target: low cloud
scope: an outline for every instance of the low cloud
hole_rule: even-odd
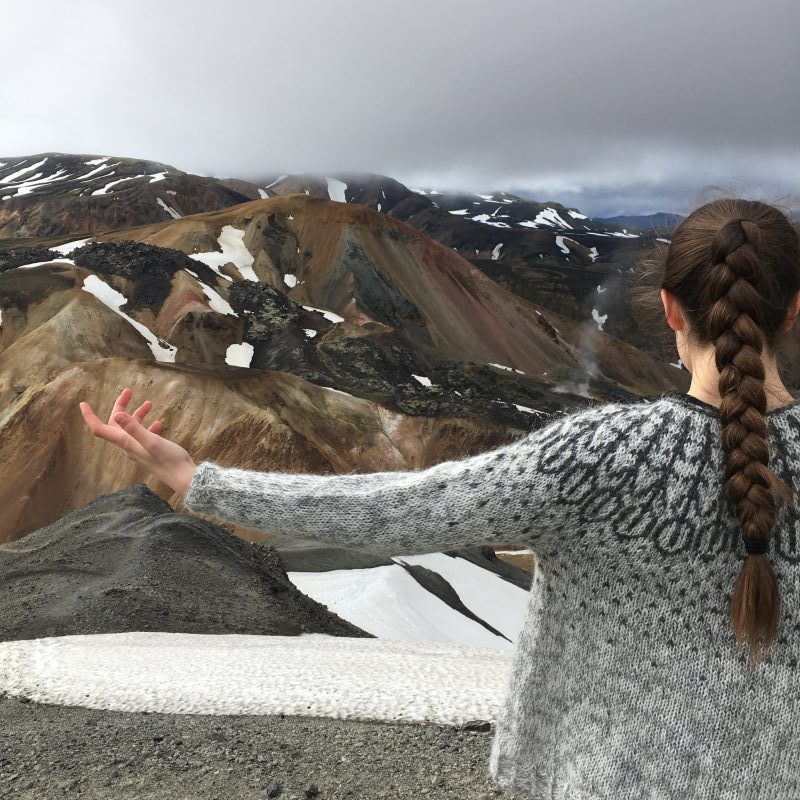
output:
[[[186,0],[116,4],[87,0],[58,5],[40,0],[9,0],[3,5],[5,70],[0,78],[0,154],[13,155],[53,150],[144,157],[203,174],[256,178],[280,172],[371,171],[412,183],[478,190],[519,189],[605,214],[639,211],[684,211],[699,187],[706,184],[765,185],[773,195],[800,191],[800,161],[795,132],[800,128],[799,50],[800,6],[790,0],[763,0],[759,5],[738,0],[677,0],[665,5],[626,0],[559,4],[514,0],[494,4],[469,0],[407,0],[399,5],[368,0],[265,2]]]

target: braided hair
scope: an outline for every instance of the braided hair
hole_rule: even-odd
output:
[[[794,228],[780,211],[762,202],[722,198],[697,209],[677,227],[667,252],[662,286],[675,296],[688,323],[687,340],[694,345],[714,345],[716,367],[719,373],[720,417],[726,462],[725,490],[740,526],[746,553],[734,587],[730,609],[730,623],[738,645],[748,644],[751,661],[760,662],[777,634],[780,612],[779,588],[768,553],[769,535],[776,521],[778,499],[793,505],[794,491],[770,469],[766,419],[765,368],[760,354],[765,347],[774,353],[793,296],[800,288],[800,245]]]

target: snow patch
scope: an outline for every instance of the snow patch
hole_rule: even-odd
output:
[[[347,184],[334,178],[326,177],[329,196],[332,201],[343,202],[347,202],[345,196],[345,191],[347,188]]]
[[[250,366],[254,350],[253,346],[246,342],[239,344],[232,344],[227,348],[225,360],[227,365],[249,368]]]
[[[440,553],[393,556],[392,561],[424,566],[442,576],[454,589],[464,604],[478,617],[491,625],[515,644],[522,630],[529,592],[510,583],[494,573],[460,557],[453,557]]]
[[[447,212],[454,215],[466,215],[469,213],[468,209],[462,209],[458,210],[454,210]]]
[[[570,254],[570,250],[564,243],[564,236],[556,236],[555,240],[557,245],[561,250],[565,254]]]
[[[31,166],[25,167],[11,174],[0,180],[0,184],[9,184],[14,182],[16,178],[35,170],[47,162],[47,158],[45,158]],[[32,180],[31,178],[26,180]]]
[[[519,374],[525,374],[524,372],[515,368],[496,363],[488,362],[489,365],[509,371],[515,372]]]
[[[492,251],[491,258],[493,260],[498,260],[500,256],[500,250],[504,243],[498,243]]]
[[[85,164],[91,166],[95,166],[100,165],[106,163],[109,159],[109,157],[103,157],[99,158],[86,161]]]
[[[671,244],[671,240],[670,239],[660,238],[656,238],[656,242],[657,241],[662,243]]]
[[[539,410],[532,409],[532,408],[517,404],[514,404],[517,410],[527,413],[535,414],[539,416],[547,416],[546,413]]]
[[[246,280],[258,281],[258,278],[252,268],[254,257],[243,243],[245,232],[227,224],[222,229],[218,239],[221,252],[214,251],[202,253],[189,254],[190,258],[204,263],[226,280],[231,280],[221,272],[220,268],[229,262],[233,263]]]
[[[333,322],[343,322],[344,318],[333,312],[326,309],[304,305],[303,308],[310,310],[319,312],[323,314],[325,318]]]
[[[231,315],[239,317],[227,301],[216,291],[201,281],[197,280],[203,292],[209,301],[209,307],[215,312],[227,315]]]
[[[67,255],[76,249],[91,241],[91,238],[83,238],[85,239],[76,240],[54,247],[48,248],[51,250],[59,253],[63,255]]]
[[[151,179],[149,183],[153,183],[161,181],[165,179],[167,172],[159,172],[149,176]]]
[[[513,651],[435,642],[304,634],[297,636],[273,636],[238,634],[191,634],[148,631],[38,638],[0,643],[0,690],[39,703],[118,711],[183,714],[288,715],[395,722],[461,725],[473,719],[496,721],[511,673]],[[417,583],[398,565],[378,568],[399,571],[407,576],[406,587]],[[393,616],[394,609],[377,602],[375,612]]]
[[[568,214],[574,219],[588,219],[588,217],[576,211],[570,210],[568,210]]]
[[[607,287],[603,287],[600,285],[598,285],[596,290],[598,294],[599,293],[602,293],[606,291],[607,289]]]
[[[313,329],[309,329],[303,328],[304,332],[308,338],[313,338],[317,335],[317,331]]]
[[[600,315],[597,309],[593,307],[592,312],[592,319],[596,322],[598,326],[598,330],[603,330],[603,326],[607,320],[608,314]]]
[[[123,182],[148,177],[147,175],[137,175],[135,176],[125,177],[108,183],[102,188],[92,192],[92,196],[107,195],[111,188]]]
[[[430,386],[432,385],[431,381],[428,377],[412,374],[412,378],[413,377],[420,383],[425,386]]]
[[[181,215],[174,209],[166,204],[161,198],[156,198],[156,203],[174,219],[180,219]]]
[[[269,197],[268,193],[263,189],[259,188],[258,190],[260,198],[263,199],[268,199]]]
[[[114,289],[95,275],[90,275],[85,278],[82,288],[93,295],[101,302],[117,314],[127,320],[147,341],[154,356],[157,361],[174,363],[177,348],[155,336],[149,329],[120,310],[121,306],[128,301],[121,293]]]
[[[296,275],[290,273],[286,273],[283,277],[284,282],[288,287],[293,287],[297,284],[297,280]]]
[[[283,180],[289,176],[286,174],[282,174],[284,175],[281,175],[275,180],[264,188],[269,189],[281,182]]]
[[[592,247],[589,252],[589,254],[592,260],[592,264],[599,257],[599,253],[596,247]]]
[[[381,639],[449,643],[508,651],[513,650],[513,643],[492,633],[482,626],[449,606],[432,593],[426,590],[399,564],[361,569],[346,569],[321,572],[288,572],[289,579],[305,594],[328,607],[331,611]]]

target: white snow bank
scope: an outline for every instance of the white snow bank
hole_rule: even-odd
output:
[[[134,176],[124,177],[108,183],[102,188],[92,192],[92,196],[104,195],[108,194],[109,190],[113,187],[123,182],[148,177],[147,175],[136,175]]]
[[[150,184],[161,181],[165,179],[167,172],[160,172],[150,175],[151,179],[149,182]]]
[[[254,258],[243,242],[245,232],[227,224],[221,230],[218,240],[221,252],[215,251],[200,253],[189,254],[189,257],[204,263],[226,280],[231,280],[221,272],[220,268],[227,263],[232,262],[245,280],[259,281],[252,267]]]
[[[436,572],[449,582],[464,604],[476,615],[499,631],[513,642],[517,642],[523,626],[530,593],[488,570],[460,557],[452,557],[442,553],[432,553],[393,557],[394,561],[421,565]]]
[[[570,210],[568,210],[568,214],[574,219],[588,219],[588,217],[576,211]]]
[[[431,381],[428,377],[414,374],[411,375],[420,383],[425,386],[432,386]]]
[[[131,632],[110,634],[81,635],[0,642],[0,689],[12,696],[23,695],[36,702],[107,710],[188,714],[283,714],[338,718],[460,725],[474,719],[495,721],[507,688],[512,654],[463,646],[309,634],[298,636],[214,635],[152,632]]]
[[[209,306],[212,310],[222,314],[229,315],[238,316],[227,301],[216,291],[198,279],[196,274],[191,273],[198,281],[204,294],[209,301]]]
[[[239,344],[232,344],[227,348],[225,362],[229,365],[249,368],[251,363],[254,350],[253,346],[246,342]]]
[[[297,285],[297,280],[296,275],[290,273],[286,273],[283,277],[284,282],[288,287],[292,288]]]
[[[83,239],[71,241],[55,247],[49,248],[50,250],[58,252],[63,255],[67,255],[76,249],[91,241],[90,237]]]
[[[70,259],[56,259],[58,258],[47,261],[34,262],[27,264],[21,265],[15,269],[28,269],[36,267],[47,264],[68,264],[73,265],[76,263]]]
[[[269,198],[269,194],[263,189],[259,188],[258,191],[259,195],[261,199],[267,199]]]
[[[467,209],[462,209],[458,210],[454,210],[447,212],[454,215],[466,215],[471,212]]]
[[[487,362],[490,366],[492,366],[506,370],[515,372],[519,374],[525,374],[524,372],[515,368],[500,364],[499,363]]]
[[[160,198],[156,198],[156,203],[174,219],[180,219],[181,215],[175,209],[168,205]]]
[[[345,196],[345,191],[347,188],[347,184],[339,180],[328,177],[326,178],[329,196],[332,201],[343,202],[347,202]]]
[[[109,160],[109,157],[103,157],[99,158],[86,161],[86,165],[95,166],[103,164]]]
[[[557,245],[561,250],[565,254],[570,254],[570,250],[564,243],[564,236],[556,236],[555,240]]]
[[[498,260],[500,256],[500,249],[503,247],[503,243],[498,243],[492,251],[491,258],[493,260]]]
[[[127,320],[146,340],[156,360],[162,362],[174,362],[177,348],[156,337],[148,328],[121,311],[120,307],[127,302],[125,297],[95,275],[88,275],[84,281],[82,288],[93,295],[101,302],[120,316]]]
[[[448,643],[507,651],[513,649],[513,643],[493,633],[453,608],[424,588],[400,564],[361,569],[346,569],[321,572],[288,572],[289,579],[304,593],[345,619],[381,639]]]
[[[304,332],[308,338],[313,338],[317,335],[317,331],[313,329],[303,328]]]
[[[306,310],[311,310],[316,311],[322,313],[325,318],[333,322],[344,322],[344,317],[340,316],[334,312],[321,308],[303,305]]]
[[[599,257],[599,253],[596,247],[592,247],[589,252],[590,255],[592,259],[592,264]]]

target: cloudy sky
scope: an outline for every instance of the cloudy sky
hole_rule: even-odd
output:
[[[641,0],[501,0],[224,0],[69,0],[3,0],[0,157],[54,151],[143,157],[202,174],[254,179],[280,172],[378,171],[414,186],[481,191],[516,190],[574,205],[594,215],[688,210],[698,190],[711,184],[774,200],[800,191],[800,4],[793,0],[680,0],[658,3]]]

